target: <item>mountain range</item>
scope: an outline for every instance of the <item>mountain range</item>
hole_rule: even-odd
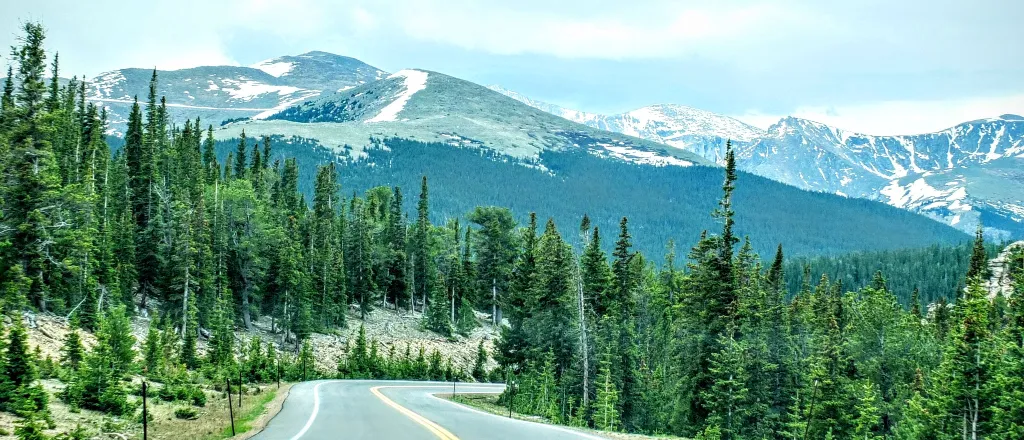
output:
[[[494,90],[534,107],[586,125],[650,140],[698,154],[709,160],[721,163],[727,138],[736,148],[738,166],[746,171],[805,189],[879,201],[928,216],[968,232],[983,224],[988,235],[1001,239],[1024,236],[1024,117],[1011,115],[966,122],[939,132],[904,136],[875,136],[851,132],[805,119],[786,117],[764,131],[730,117],[679,105],[655,105],[612,116],[581,112],[534,100],[498,86],[489,86]]]
[[[722,160],[726,139],[733,141],[741,169],[807,190],[841,195],[813,200],[762,182],[777,199],[801,201],[765,208],[778,216],[784,210],[819,210],[821,202],[855,210],[871,205],[842,201],[845,197],[870,199],[931,216],[965,230],[980,217],[994,234],[1020,234],[1019,192],[999,190],[1005,181],[1021,183],[1013,168],[1019,159],[1017,125],[998,137],[997,158],[973,158],[970,149],[957,150],[950,169],[920,158],[923,151],[936,152],[938,147],[917,147],[913,165],[901,165],[905,175],[884,166],[904,159],[888,144],[795,118],[784,119],[767,131],[715,113],[678,105],[656,105],[613,116],[582,112],[547,104],[495,86],[488,88],[437,72],[409,69],[390,74],[354,59],[320,52],[271,59],[248,67],[218,66],[158,72],[158,93],[166,96],[171,116],[177,121],[197,117],[220,128],[215,134],[224,144],[222,154],[231,148],[228,141],[242,134],[276,136],[284,142],[283,151],[315,161],[338,160],[351,165],[348,180],[369,183],[364,177],[373,173],[386,180],[402,180],[397,174],[381,175],[381,167],[391,167],[402,154],[394,145],[415,145],[449,158],[472,151],[504,168],[496,173],[509,176],[527,169],[526,179],[578,179],[585,183],[562,195],[602,203],[601,198],[584,192],[611,185],[636,191],[622,196],[635,204],[658,207],[659,219],[647,219],[649,228],[674,228],[668,220],[687,222],[697,215],[692,206],[672,206],[670,201],[683,191],[697,191],[701,200],[711,200],[720,183],[702,170]],[[846,244],[804,243],[803,253],[882,248],[955,240],[963,236],[930,227],[916,216],[894,218],[890,212],[872,206],[865,212],[847,212],[850,221],[872,224],[895,222],[881,237],[907,236],[907,240]],[[114,132],[122,128],[132,97],[146,94],[152,70],[122,69],[100,75],[92,82],[90,100],[104,103],[112,115]],[[886,155],[872,161],[862,145],[881,145]],[[463,179],[482,179],[478,169],[450,170]],[[656,179],[647,184],[666,186],[666,192],[648,191],[635,180]],[[503,194],[494,200],[510,205],[530,200],[506,200]],[[1015,120],[1008,116],[991,121],[1010,125]],[[567,169],[566,160],[588,172]],[[998,227],[984,216],[1005,220]],[[658,234],[658,240],[676,235],[670,231]],[[619,215],[633,212],[625,209],[609,209]],[[775,243],[757,243],[763,251]],[[438,170],[420,169],[419,173],[436,174]],[[502,191],[516,191],[516,181]],[[707,182],[686,181],[698,175]],[[931,191],[912,178],[924,179]]]

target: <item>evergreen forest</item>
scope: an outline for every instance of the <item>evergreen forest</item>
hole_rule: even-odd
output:
[[[438,191],[458,191],[431,185],[430,170],[410,178],[416,183],[343,191],[345,164],[326,159],[312,168],[280,153],[280,139],[240,137],[230,151],[219,153],[212,127],[200,120],[170,121],[154,70],[148,94],[135,101],[121,148],[107,145],[105,110],[85,100],[89,85],[77,79],[60,83],[58,55],[46,56],[43,26],[26,22],[5,78],[0,111],[0,310],[6,317],[0,345],[0,410],[17,414],[19,439],[44,439],[50,398],[112,414],[135,414],[133,375],[162,380],[169,395],[200,401],[195,384],[244,374],[252,381],[270,382],[275,365],[283,366],[288,381],[320,377],[491,380],[509,384],[501,399],[513,409],[564,424],[606,430],[712,439],[1024,439],[1024,256],[1012,257],[1013,293],[993,295],[986,290],[989,250],[979,230],[972,245],[888,253],[884,263],[868,275],[859,260],[786,260],[786,242],[758,251],[753,234],[772,227],[739,215],[745,175],[737,173],[731,149],[717,175],[717,199],[706,207],[709,227],[645,254],[635,245],[650,228],[636,228],[625,211],[608,227],[584,215],[571,221],[539,212],[519,218],[509,206],[478,206],[441,215],[431,207]],[[445,337],[471,332],[481,312],[502,330],[492,354],[481,345],[473,371],[459,371],[438,353],[407,345],[404,353],[381,353],[362,331],[334,372],[311,368],[311,335],[347,327],[352,316],[367,317],[376,307],[420,312],[424,327]],[[80,331],[96,334],[97,344],[87,348],[73,331],[59,360],[43,359],[29,349],[23,316],[34,314],[62,316]],[[234,333],[267,316],[274,321],[275,340],[236,344]],[[136,349],[130,320],[141,315],[154,316],[148,336]],[[67,385],[58,395],[47,395],[38,379],[59,376]],[[905,296],[912,287],[935,294]],[[825,235],[804,243],[836,239]],[[486,370],[492,356],[499,367]]]

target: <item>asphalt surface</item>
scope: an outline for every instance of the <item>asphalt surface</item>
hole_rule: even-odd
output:
[[[393,381],[331,380],[300,383],[293,386],[280,413],[274,417],[263,431],[252,438],[256,440],[398,439],[421,440],[504,440],[519,439],[594,440],[602,438],[561,427],[512,419],[483,412],[433,396],[452,392],[452,383]],[[505,386],[484,384],[456,384],[456,393],[500,393]]]

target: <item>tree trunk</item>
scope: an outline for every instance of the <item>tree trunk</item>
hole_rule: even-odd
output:
[[[189,266],[186,262],[185,268],[184,287],[182,309],[182,316],[181,335],[184,339],[186,335],[188,316],[188,309],[189,291],[190,275]]]

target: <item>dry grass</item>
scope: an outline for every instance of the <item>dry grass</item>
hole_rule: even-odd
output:
[[[231,438],[231,432],[227,400],[222,392],[206,391],[208,399],[205,407],[195,407],[198,416],[197,420],[184,420],[176,418],[174,411],[188,404],[164,402],[154,397],[148,398],[148,410],[152,417],[149,424],[148,437],[153,440],[175,440],[179,439],[206,440],[217,440]],[[92,439],[131,440],[142,438],[142,427],[140,421],[141,404],[134,414],[122,417],[114,417],[98,412],[86,410],[74,412],[56,397],[50,397],[50,410],[57,428],[46,431],[50,436],[69,431],[80,425],[87,431]],[[268,421],[279,411],[291,385],[283,383],[280,391],[275,385],[251,386],[246,389],[241,410],[235,408],[236,440],[247,439],[263,428]],[[13,440],[16,417],[8,413],[0,412],[0,440]],[[45,388],[52,394],[64,386],[57,381],[48,380],[43,382]],[[232,403],[237,405],[237,394],[233,394]]]
[[[232,437],[227,397],[221,392],[209,392],[206,407],[197,408],[198,420],[183,420],[175,417],[174,410],[184,405],[171,403],[163,403],[149,406],[154,417],[149,430],[149,438],[154,440],[191,439],[220,440]],[[247,387],[242,399],[242,409],[237,408],[237,393],[232,396],[232,407],[235,417],[235,431],[239,435],[249,432],[254,426],[262,429],[262,425],[254,423],[267,411],[267,404],[274,400],[278,394],[285,395],[288,387],[283,387],[280,393],[275,385]]]

